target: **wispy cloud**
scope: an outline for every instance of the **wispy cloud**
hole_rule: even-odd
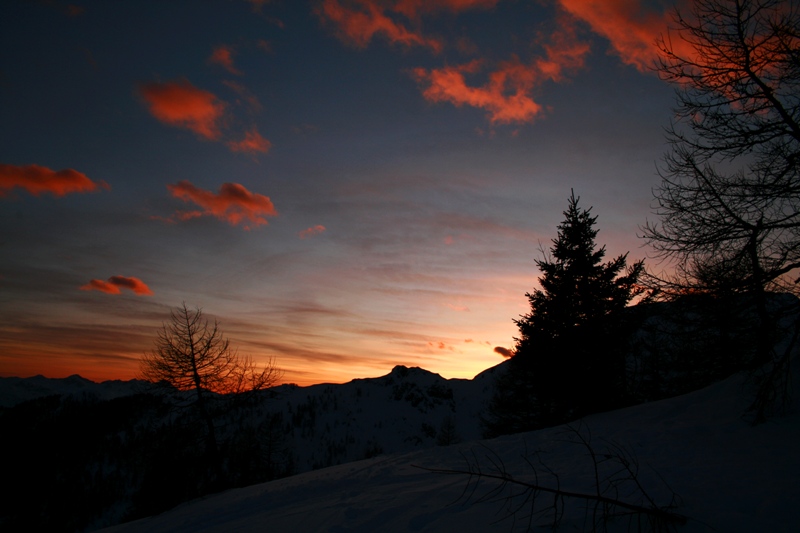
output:
[[[391,43],[407,47],[419,46],[428,48],[437,53],[443,49],[444,43],[442,39],[426,35],[420,30],[422,15],[443,11],[454,13],[481,8],[490,8],[496,5],[500,0],[440,0],[436,1],[424,0],[324,0],[316,10],[317,15],[323,20],[330,23],[336,27],[338,37],[343,41],[360,48],[368,46],[374,37],[381,36]]]
[[[264,6],[270,2],[270,0],[245,0],[253,6],[253,10],[256,11],[260,11],[263,7]]]
[[[240,140],[227,142],[227,146],[234,152],[257,153],[267,153],[271,147],[271,142],[260,135],[260,134],[255,126],[245,133],[245,137]]]
[[[651,70],[658,53],[655,43],[657,38],[667,30],[669,18],[667,14],[646,9],[641,2],[633,2],[629,0],[558,0],[561,7],[575,17],[587,23],[593,31],[609,40],[613,49],[625,63],[631,65],[644,72]]]
[[[61,313],[56,316],[39,318],[3,316],[0,326],[0,366],[5,375],[27,376],[44,373],[49,377],[65,377],[77,373],[86,378],[98,381],[109,379],[130,379],[136,377],[142,352],[153,347],[153,324],[142,325],[128,316],[123,320],[107,320],[102,317],[90,324],[70,321],[70,313]],[[120,308],[119,303],[105,304],[95,301],[101,307]],[[125,306],[127,312],[133,306]]]
[[[224,183],[217,194],[210,191],[198,188],[185,179],[175,184],[166,185],[168,189],[174,197],[191,202],[199,206],[203,210],[175,213],[178,219],[185,220],[205,215],[211,215],[232,225],[240,225],[247,230],[260,225],[267,224],[267,216],[278,216],[270,197],[248,191],[244,186],[234,183]]]
[[[242,84],[231,80],[226,80],[222,82],[225,86],[234,91],[240,100],[236,101],[237,105],[243,101],[249,106],[252,111],[259,112],[263,109],[263,106],[257,97],[246,87]]]
[[[270,42],[264,39],[259,39],[256,43],[257,48],[263,52],[269,54],[273,54],[274,52],[272,45]]]
[[[590,44],[579,39],[573,22],[569,17],[562,15],[556,21],[556,28],[552,33],[541,35],[538,39],[541,43],[545,53],[543,57],[537,57],[533,62],[533,69],[541,80],[551,80],[555,82],[563,82],[566,75],[576,72],[584,66],[586,57],[590,51]]]
[[[82,193],[93,192],[101,188],[109,189],[108,184],[102,181],[93,181],[84,174],[72,169],[66,169],[55,171],[45,167],[37,165],[17,166],[5,164],[0,164],[0,197],[7,196],[12,189],[20,188],[35,196],[47,193],[59,197],[72,193]]]
[[[315,225],[299,232],[299,238],[304,239],[309,238],[322,233],[326,230],[325,226],[321,225]]]
[[[233,47],[229,45],[219,45],[213,49],[212,53],[208,60],[212,64],[220,66],[232,74],[239,76],[243,74],[234,64],[233,57],[235,51]]]
[[[590,49],[588,44],[578,40],[571,25],[565,24],[546,37],[540,38],[543,42],[544,54],[527,63],[514,56],[488,73],[486,82],[481,85],[470,85],[467,77],[477,77],[484,68],[484,62],[477,59],[461,65],[430,69],[417,68],[412,71],[412,76],[422,85],[424,98],[432,102],[448,102],[458,107],[464,105],[486,110],[491,124],[515,124],[531,122],[544,111],[544,107],[534,100],[533,91],[547,80],[562,82],[566,74],[581,68]]]
[[[324,0],[316,10],[317,15],[324,20],[333,24],[336,28],[338,37],[343,41],[360,48],[365,48],[376,35],[384,36],[391,44],[398,44],[407,47],[418,46],[427,47],[438,53],[442,48],[442,43],[437,39],[424,36],[421,32],[409,29],[405,24],[396,21],[390,17],[391,7],[374,0],[352,0],[344,5],[338,0]],[[412,10],[414,2],[408,2],[409,6],[403,9]]]
[[[135,277],[117,276],[112,276],[106,281],[95,279],[80,287],[80,290],[90,291],[95,290],[108,294],[120,294],[122,289],[128,289],[138,295],[152,295],[153,293],[149,287],[141,280]]]
[[[480,235],[492,240],[503,239],[512,239],[534,243],[541,237],[536,233],[513,225],[489,218],[468,214],[453,212],[435,213],[431,220],[431,224],[439,231],[447,232],[443,243],[447,245],[452,245],[461,240],[471,238]]]
[[[220,137],[220,123],[225,113],[225,103],[212,93],[195,87],[188,80],[182,79],[163,83],[154,82],[140,85],[138,90],[146,102],[152,115],[160,121],[172,126],[186,128],[204,138],[214,141]]]
[[[531,121],[542,112],[543,107],[531,98],[530,92],[534,85],[534,78],[531,70],[514,58],[489,75],[489,81],[480,87],[470,86],[466,80],[466,75],[477,73],[481,68],[481,61],[475,60],[463,65],[433,69],[415,68],[412,75],[423,87],[423,97],[432,102],[448,102],[458,107],[464,105],[488,110],[488,118],[494,124],[505,124]]]
[[[230,123],[232,118],[228,116],[228,104],[211,92],[195,87],[186,79],[168,82],[143,84],[139,86],[139,91],[148,106],[150,113],[164,124],[187,129],[208,140],[223,142],[231,151],[255,154],[268,152],[271,147],[271,142],[262,136],[255,125],[241,134],[241,138],[230,139],[234,136],[227,130],[224,137],[222,129]],[[234,91],[241,100],[236,100],[237,105],[244,101],[252,111],[257,112],[262,109],[261,102],[243,85],[233,81],[224,81],[224,85]]]
[[[410,72],[420,85],[424,96],[430,102],[445,102],[458,106],[468,106],[486,110],[491,124],[518,124],[530,122],[542,114],[545,108],[535,100],[533,91],[546,81],[563,82],[567,74],[582,67],[590,45],[577,39],[574,25],[575,19],[565,12],[560,15],[553,32],[536,39],[542,51],[537,57],[522,62],[517,55],[495,66],[487,65],[489,61],[479,60],[436,68],[416,68]],[[321,18],[335,26],[340,39],[357,47],[365,48],[379,34],[390,42],[408,47],[423,46],[438,52],[444,48],[442,39],[426,36],[421,30],[423,16],[444,10],[456,14],[467,10],[493,8],[499,0],[443,0],[435,2],[424,0],[324,0],[316,12]],[[464,49],[464,40],[455,42],[457,48]],[[478,51],[473,43],[472,52],[477,55]]]
[[[439,350],[456,351],[455,347],[443,341],[429,341],[427,344],[428,347],[435,350]]]
[[[450,11],[455,13],[478,8],[490,8],[495,6],[500,0],[440,0],[436,1],[426,0],[397,0],[394,4],[394,10],[410,18],[415,18],[426,12],[431,12],[445,10]]]

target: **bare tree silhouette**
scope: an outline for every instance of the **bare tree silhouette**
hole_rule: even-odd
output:
[[[717,294],[747,294],[750,308],[755,309],[756,365],[788,366],[773,353],[770,327],[776,320],[768,305],[767,291],[798,292],[796,282],[800,259],[800,38],[800,5],[782,0],[694,0],[686,11],[675,9],[675,27],[660,40],[661,57],[656,69],[661,78],[676,85],[676,121],[666,130],[671,149],[660,170],[662,181],[655,193],[657,222],[649,222],[642,228],[643,236],[659,256],[671,262],[674,274],[650,275],[650,281],[668,295],[698,292]],[[764,383],[771,387],[785,372],[767,370]],[[761,419],[769,406],[763,403],[755,406]]]
[[[190,310],[185,303],[172,311],[170,321],[164,324],[160,330],[153,351],[145,353],[140,363],[140,373],[142,378],[155,383],[163,383],[182,391],[194,391],[192,404],[206,425],[207,452],[214,461],[218,456],[218,445],[213,414],[209,404],[214,394],[237,394],[257,391],[275,384],[282,374],[271,359],[262,367],[258,367],[249,356],[242,357],[231,347],[228,339],[224,337],[217,322],[209,323],[203,316],[201,309]]]

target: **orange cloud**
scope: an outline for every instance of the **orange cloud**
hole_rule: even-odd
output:
[[[17,166],[5,164],[0,164],[0,197],[4,197],[13,189],[20,188],[35,196],[45,193],[49,193],[59,197],[72,193],[83,193],[95,191],[99,188],[111,188],[104,181],[94,182],[82,173],[72,169],[66,169],[55,171],[45,167],[37,165]]]
[[[207,139],[214,140],[220,137],[219,124],[224,114],[225,104],[212,93],[195,87],[187,79],[163,83],[155,83],[144,84],[139,87],[139,92],[148,104],[150,113],[160,121],[173,126],[186,128]]]
[[[490,8],[495,6],[500,0],[396,0],[392,1],[380,0],[323,0],[321,7],[317,9],[317,14],[322,18],[336,25],[341,39],[358,47],[366,47],[375,35],[381,34],[392,43],[407,46],[421,46],[430,48],[435,52],[440,52],[444,44],[438,39],[424,36],[421,32],[411,30],[405,25],[395,20],[400,16],[419,26],[421,15],[438,11],[449,11],[454,13],[477,8]]]
[[[576,71],[584,66],[586,56],[590,51],[589,43],[580,41],[576,35],[574,26],[564,15],[556,22],[557,29],[551,34],[543,38],[545,57],[537,58],[534,62],[534,67],[541,77],[556,82],[564,81],[564,73]]]
[[[233,152],[260,153],[267,153],[271,147],[271,142],[260,135],[255,126],[251,130],[245,133],[245,137],[239,141],[231,141],[226,144]]]
[[[426,344],[431,348],[441,350],[455,351],[455,347],[452,346],[442,341],[430,341]]]
[[[204,210],[177,213],[176,215],[181,221],[205,215],[211,215],[234,226],[242,224],[244,228],[248,230],[256,226],[267,224],[266,216],[278,216],[270,197],[248,191],[244,186],[234,183],[224,183],[217,194],[196,187],[186,180],[182,180],[178,183],[167,185],[168,189],[174,197],[197,204]]]
[[[625,0],[559,0],[560,5],[569,13],[588,24],[593,31],[609,40],[613,49],[625,63],[633,66],[642,71],[650,71],[659,54],[655,44],[657,38],[667,31],[669,19],[667,13],[647,12],[639,1]]]
[[[210,63],[218,65],[222,67],[232,74],[242,76],[242,72],[236,68],[233,62],[233,56],[234,52],[233,47],[226,45],[220,45],[215,48],[208,60]]]
[[[416,46],[428,47],[437,52],[441,50],[442,45],[439,40],[426,37],[420,33],[409,30],[403,25],[394,21],[388,14],[392,9],[380,3],[376,0],[351,0],[344,5],[338,0],[323,0],[321,6],[316,9],[317,15],[337,26],[340,39],[360,48],[366,47],[375,35],[380,34],[389,40],[393,44],[400,44],[407,47]]]
[[[563,81],[565,72],[571,72],[581,68],[590,49],[588,44],[577,39],[574,29],[566,20],[550,35],[540,38],[546,55],[534,59],[530,64],[524,63],[516,56],[500,64],[497,69],[488,74],[488,80],[483,86],[470,86],[465,76],[478,74],[483,63],[477,59],[463,65],[429,70],[418,68],[413,70],[412,74],[418,82],[424,86],[423,97],[432,102],[448,102],[457,106],[466,105],[487,110],[491,124],[506,124],[530,122],[543,112],[543,107],[533,100],[532,92],[546,80]]]
[[[322,225],[316,225],[299,232],[299,237],[302,239],[308,238],[322,233],[327,229]]]
[[[529,93],[533,89],[535,80],[534,72],[515,59],[501,65],[499,69],[489,74],[489,81],[481,87],[472,87],[467,84],[465,75],[474,73],[480,69],[480,62],[476,60],[464,65],[427,70],[423,68],[414,69],[412,74],[418,82],[427,86],[423,91],[423,97],[432,102],[448,102],[457,106],[466,105],[487,110],[492,124],[505,124],[531,121],[542,112],[542,107],[532,99]]]
[[[112,276],[106,281],[96,279],[92,279],[89,283],[80,287],[80,290],[90,291],[95,290],[109,294],[121,294],[121,288],[128,289],[138,295],[152,295],[153,293],[147,285],[139,279],[134,277],[116,276]]]

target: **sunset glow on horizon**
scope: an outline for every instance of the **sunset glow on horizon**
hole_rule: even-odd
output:
[[[6,2],[0,9],[3,56],[0,73],[0,376],[85,377],[96,381],[137,378],[140,356],[152,348],[156,333],[176,306],[200,307],[240,352],[262,362],[272,358],[287,382],[303,385],[385,375],[396,365],[419,366],[448,378],[469,378],[503,361],[514,345],[515,319],[529,310],[527,297],[539,275],[534,262],[555,236],[572,188],[598,218],[598,244],[607,246],[607,258],[629,251],[632,260],[648,257],[636,233],[651,215],[652,188],[659,184],[655,166],[667,148],[662,133],[672,116],[673,90],[650,70],[658,37],[667,31],[672,3],[665,0],[244,0],[109,2]]]

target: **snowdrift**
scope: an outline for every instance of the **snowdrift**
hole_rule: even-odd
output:
[[[540,495],[533,510],[543,512],[530,517],[532,508],[523,496],[508,500],[509,491],[495,492],[499,484],[487,479],[470,484],[468,476],[435,474],[420,468],[465,469],[469,459],[487,472],[499,464],[516,479],[533,481],[532,465],[538,466],[539,482],[577,491],[592,491],[593,464],[585,446],[575,442],[576,427],[598,453],[610,449],[625,449],[639,464],[639,480],[659,505],[667,505],[677,494],[677,512],[688,518],[679,531],[771,532],[796,531],[800,528],[800,451],[800,417],[795,400],[791,413],[754,427],[741,416],[748,404],[747,385],[739,375],[706,388],[678,397],[588,417],[579,423],[484,441],[476,441],[400,454],[381,456],[306,473],[284,479],[229,491],[185,504],[163,514],[102,530],[110,533],[173,532],[351,531],[356,532],[523,531],[552,523],[552,498]],[[596,515],[582,502],[564,501],[561,531],[589,531]],[[609,524],[609,530],[636,530],[636,523],[623,518]],[[542,470],[545,466],[558,475],[558,479]],[[618,498],[636,497],[620,493]]]

